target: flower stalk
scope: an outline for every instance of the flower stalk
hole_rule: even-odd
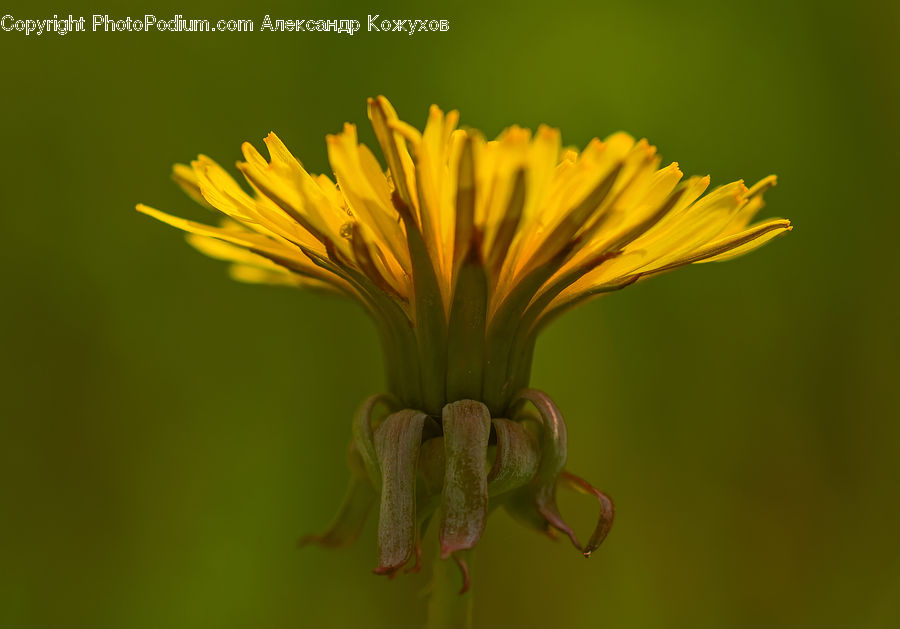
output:
[[[433,565],[433,575],[428,594],[426,629],[470,629],[473,625],[474,592],[470,588],[464,594],[460,594],[460,579],[455,567],[448,562],[436,558]],[[471,566],[474,552],[469,552],[466,559],[467,565]]]

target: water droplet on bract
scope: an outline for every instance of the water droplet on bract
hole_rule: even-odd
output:
[[[341,226],[340,231],[340,236],[346,239],[350,239],[352,235],[353,229],[353,222],[346,222]]]

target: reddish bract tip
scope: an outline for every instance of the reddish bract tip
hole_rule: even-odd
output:
[[[469,572],[467,564],[462,558],[454,554],[453,557],[461,571],[463,579],[463,584],[458,594],[462,595],[469,591],[471,585]]]

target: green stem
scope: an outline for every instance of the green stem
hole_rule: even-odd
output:
[[[433,576],[428,604],[426,629],[471,629],[472,625],[473,595],[471,589],[464,594],[459,594],[462,583],[462,578],[456,562],[451,559],[442,560],[437,556],[434,561]],[[472,550],[466,553],[466,560],[471,569],[472,555]]]

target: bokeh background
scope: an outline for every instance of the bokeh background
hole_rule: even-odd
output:
[[[421,125],[431,102],[462,110],[463,122],[494,134],[510,123],[557,125],[575,146],[620,129],[650,139],[689,174],[712,174],[714,183],[779,174],[766,214],[793,218],[795,232],[738,261],[686,269],[592,303],[557,322],[539,343],[532,384],[553,394],[570,423],[570,467],[616,497],[619,518],[606,544],[590,561],[495,514],[481,543],[475,569],[476,627],[900,627],[900,429],[898,423],[897,165],[900,4],[888,0],[853,3],[756,1],[455,3],[442,5],[219,0],[198,4],[9,4],[4,12],[31,19],[59,13],[208,18],[308,18],[449,18],[447,33],[83,34],[31,36],[0,32],[2,286],[0,387],[0,628],[416,627],[423,621],[426,574],[389,581],[375,577],[373,521],[356,547],[340,552],[294,549],[296,537],[327,525],[349,477],[344,460],[351,414],[360,400],[383,387],[374,328],[354,305],[316,295],[231,282],[222,264],[194,253],[177,232],[132,211],[137,201],[196,218],[205,217],[168,178],[170,165],[203,152],[230,166],[241,144],[275,130],[313,171],[327,169],[323,136],[354,120],[369,143],[364,98],[384,92],[408,121]],[[564,493],[563,505],[582,528],[592,525],[594,505]]]

